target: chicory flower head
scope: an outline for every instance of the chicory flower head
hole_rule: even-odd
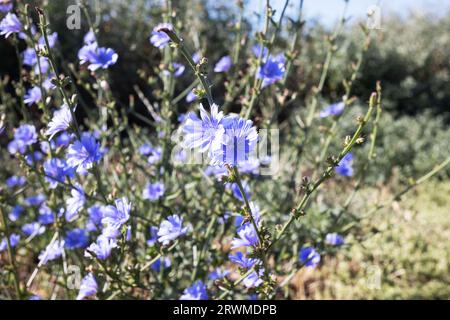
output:
[[[74,169],[68,166],[65,160],[54,158],[50,158],[44,162],[43,166],[45,174],[45,178],[49,183],[49,187],[52,189],[57,188],[58,184],[64,182],[66,177],[72,178],[74,175]]]
[[[189,287],[184,290],[183,294],[180,298],[180,300],[207,300],[208,296],[206,291],[206,287],[204,283],[200,280],[198,281],[197,281]]]
[[[94,43],[87,44],[80,49],[78,53],[78,57],[81,64],[89,63],[88,69],[93,72],[100,68],[106,69],[117,62],[118,58],[118,54],[111,48],[99,47],[96,42],[92,42]]]
[[[42,194],[37,194],[39,195],[30,196],[25,199],[25,204],[28,206],[39,206],[46,200],[46,196]]]
[[[165,245],[169,244],[173,240],[188,232],[188,227],[183,228],[182,224],[183,222],[182,218],[177,215],[172,215],[162,222],[161,222],[159,230],[157,234],[159,238],[158,237],[158,241]]]
[[[223,122],[224,133],[221,136],[221,140],[215,140],[214,142],[212,154],[212,159],[211,163],[215,165],[222,165],[225,163],[234,166],[249,159],[250,155],[255,149],[258,139],[258,133],[251,120],[247,120],[238,116],[233,114],[225,118]]]
[[[109,205],[105,208],[103,214],[102,223],[107,227],[103,230],[103,234],[107,237],[114,238],[120,234],[120,228],[130,219],[131,203],[125,198],[115,199],[115,206]]]
[[[20,235],[14,233],[10,235],[9,240],[11,247],[16,247],[20,240]],[[6,250],[8,245],[7,240],[7,238],[3,238],[1,242],[0,240],[0,252],[2,252]]]
[[[24,124],[17,128],[14,135],[14,139],[8,144],[8,149],[9,153],[14,154],[18,152],[24,154],[28,146],[33,144],[37,142],[38,136],[36,132],[36,128],[32,125]]]
[[[215,280],[226,278],[230,273],[230,270],[226,269],[223,269],[219,267],[210,272],[208,276],[209,279],[214,281]]]
[[[78,213],[83,207],[85,203],[85,196],[84,191],[80,185],[76,185],[71,191],[71,197],[66,200],[66,206],[67,208],[65,213],[65,217],[68,222],[73,221],[78,218]]]
[[[219,73],[224,72],[228,72],[232,65],[232,61],[230,56],[226,55],[228,56],[223,56],[216,64],[214,68],[214,72]]]
[[[87,231],[83,229],[79,229],[74,229],[68,232],[67,233],[65,240],[65,247],[69,249],[74,249],[87,247],[89,239]]]
[[[319,253],[312,247],[306,247],[302,248],[299,254],[299,259],[301,263],[308,267],[316,267],[319,263],[321,259],[321,257]]]
[[[214,103],[211,107],[211,115],[204,108],[201,103],[199,107],[200,111],[200,119],[195,113],[191,112],[188,114],[183,126],[184,139],[183,142],[185,148],[198,148],[200,152],[211,151],[214,141],[221,140],[224,130],[222,125],[223,115],[222,111],[218,111],[219,107]]]
[[[152,183],[148,183],[145,187],[143,191],[143,199],[146,199],[151,201],[155,201],[162,197],[164,193],[165,189],[163,182],[157,181],[159,182]]]
[[[197,100],[198,97],[197,96],[193,91],[191,91],[187,94],[186,98],[186,102],[189,103],[193,102],[193,101]]]
[[[333,246],[339,246],[344,244],[344,238],[340,235],[336,233],[330,233],[326,235],[325,242],[326,243]]]
[[[353,176],[353,171],[354,173],[353,166],[353,155],[350,151],[342,158],[338,165],[335,169],[336,173],[337,173],[342,176],[348,177]]]
[[[247,247],[251,247],[256,245],[260,242],[259,241],[257,233],[255,229],[251,223],[247,223],[238,229],[237,233],[239,237],[240,238],[234,238],[232,241],[232,249],[244,246]]]
[[[42,98],[42,93],[40,88],[38,87],[32,87],[32,88],[28,90],[24,97],[24,103],[28,105],[30,105],[38,103]]]
[[[64,248],[64,240],[57,240],[48,245],[45,250],[42,251],[38,257],[38,260],[39,258],[41,264],[45,264],[49,261],[51,261],[57,259],[62,255]]]
[[[46,135],[48,135],[50,140],[54,137],[54,135],[60,132],[67,130],[70,126],[72,122],[72,115],[70,110],[67,104],[64,104],[62,107],[54,112],[53,117],[49,124],[48,123],[48,128],[46,132]]]
[[[0,1],[0,12],[8,12],[12,10],[13,9],[13,5],[12,0],[4,0]]]
[[[15,205],[12,209],[8,217],[12,221],[17,221],[20,217],[20,216],[24,210],[24,208],[20,205]]]
[[[112,249],[117,247],[117,241],[114,239],[108,238],[102,235],[101,235],[97,238],[96,242],[92,243],[86,250],[85,253],[85,257],[93,257],[92,252],[98,259],[103,260],[107,259],[110,255]]]
[[[11,188],[23,186],[26,182],[26,181],[25,177],[19,176],[11,176],[6,180],[6,184],[8,188]]]
[[[284,54],[280,54],[275,56],[269,55],[269,56],[259,69],[256,75],[257,79],[262,79],[262,86],[263,88],[283,79],[285,72],[285,59]]]
[[[87,297],[95,295],[97,293],[98,287],[96,280],[93,274],[92,273],[88,273],[82,280],[80,286],[79,292],[76,298],[76,300],[82,300],[86,298]]]
[[[170,41],[170,39],[168,35],[164,32],[157,31],[163,28],[170,29],[168,30],[173,30],[173,25],[169,23],[161,23],[154,27],[154,28],[151,34],[150,41],[154,46],[160,49],[165,47]]]
[[[27,48],[22,52],[23,64],[31,67],[35,65],[37,62],[37,56],[35,50],[32,48]]]
[[[0,35],[4,35],[6,39],[7,38],[12,34],[21,32],[23,27],[22,24],[18,18],[14,13],[9,12],[0,22]]]
[[[42,226],[40,223],[36,222],[30,222],[32,223],[24,224],[21,229],[22,231],[27,237],[32,236],[40,235],[44,233],[45,231],[45,226]]]
[[[169,258],[167,257],[163,258],[160,258],[155,261],[151,266],[151,269],[156,271],[160,271],[161,269],[161,267],[168,268],[171,266],[171,262]],[[162,260],[164,261],[161,261]]]
[[[157,234],[158,232],[158,228],[154,226],[150,226],[149,229],[150,238],[146,241],[147,245],[152,246],[156,243],[158,239],[157,240],[158,236]]]
[[[345,103],[343,102],[339,102],[330,105],[323,109],[319,114],[320,117],[323,118],[331,116],[336,116],[342,113],[345,107]]]
[[[80,173],[84,173],[88,169],[92,168],[95,163],[101,160],[103,156],[103,152],[99,143],[92,134],[85,132],[81,134],[80,140],[76,141],[68,147],[67,154],[67,163],[71,166],[75,168]]]

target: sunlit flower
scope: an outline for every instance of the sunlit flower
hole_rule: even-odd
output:
[[[51,261],[57,259],[62,256],[64,245],[64,241],[62,240],[57,240],[48,245],[45,250],[44,250],[39,254],[38,259],[39,259],[41,264],[45,264],[49,261]]]
[[[85,298],[96,294],[98,289],[97,283],[95,278],[93,274],[92,273],[88,273],[82,280],[80,286],[79,292],[76,298],[76,300],[82,300]]]
[[[157,234],[159,238],[158,237],[158,241],[165,245],[169,244],[173,240],[179,237],[187,232],[189,228],[182,226],[183,220],[177,215],[171,215],[165,220],[161,224],[159,230]]]
[[[101,260],[105,260],[106,259],[110,256],[111,252],[112,249],[117,247],[117,241],[114,239],[108,238],[102,235],[101,235],[97,238],[96,242],[92,243],[86,250],[85,253],[85,257],[93,257],[91,253],[92,253],[96,256],[95,257]]]
[[[232,249],[244,246],[249,247],[257,245],[259,241],[257,233],[255,229],[251,223],[247,223],[238,229],[237,233],[239,237],[240,238],[234,238],[232,241]]]
[[[159,30],[163,28],[170,29],[168,30],[173,30],[173,28],[172,24],[168,23],[163,23],[159,24],[155,27],[154,28],[151,34],[150,41],[155,47],[160,48],[160,49],[165,47],[170,41],[170,39],[166,33],[158,31]]]
[[[14,233],[10,235],[9,240],[11,247],[16,247],[20,240],[20,235]],[[3,238],[1,242],[0,240],[0,252],[2,252],[6,250],[8,246],[7,239],[8,238]]]
[[[343,102],[337,102],[339,103],[335,103],[328,106],[321,111],[319,115],[322,119],[323,118],[331,116],[336,116],[342,113],[345,108],[345,103]]]
[[[314,248],[310,247],[306,247],[302,248],[299,254],[299,259],[301,263],[308,267],[316,267],[319,263],[321,259],[320,255]]]
[[[67,130],[70,126],[72,122],[72,115],[69,108],[65,103],[62,107],[54,112],[53,117],[49,124],[48,123],[48,128],[46,132],[46,135],[48,135],[50,140],[54,137],[54,135],[60,132]]]
[[[83,229],[74,229],[66,233],[67,234],[65,240],[65,247],[69,249],[74,249],[87,247],[89,239],[87,231]]]
[[[216,64],[214,68],[214,72],[220,73],[223,72],[228,72],[232,65],[232,61],[230,56],[226,55],[228,56],[223,56]]]
[[[35,127],[32,125],[25,124],[17,128],[14,135],[14,139],[8,144],[8,151],[12,154],[19,152],[24,155],[28,146],[33,144],[37,142],[37,138],[38,138]]]
[[[343,244],[344,244],[344,238],[340,235],[336,233],[330,233],[326,235],[325,242],[326,243],[333,246],[339,246]]]
[[[262,86],[263,88],[283,79],[285,72],[285,59],[284,54],[280,54],[275,56],[269,55],[268,59],[263,59],[264,62],[259,69],[256,76],[257,78],[262,79]]]
[[[103,152],[101,149],[100,144],[89,132],[85,132],[81,134],[80,140],[76,141],[68,147],[67,154],[67,163],[71,166],[77,169],[77,172],[83,173],[88,169],[92,168],[94,164],[100,160],[103,156]]]
[[[45,178],[49,183],[49,187],[52,189],[56,188],[58,184],[64,182],[66,177],[72,178],[74,175],[74,169],[68,166],[65,160],[54,158],[50,158],[44,162],[43,166],[45,174]]]
[[[7,14],[0,22],[0,35],[4,35],[6,39],[7,38],[13,33],[17,33],[21,32],[23,27],[17,16],[13,13],[7,13]]]
[[[165,189],[164,184],[161,182],[157,182],[153,183],[148,183],[145,187],[143,191],[143,199],[146,199],[152,201],[159,200],[157,199],[161,198],[164,193]]]
[[[77,186],[71,190],[71,197],[66,200],[66,203],[67,209],[65,213],[65,217],[68,222],[72,221],[78,218],[78,213],[83,207],[85,203],[85,196],[84,191],[80,185]]]
[[[42,226],[40,223],[36,222],[31,222],[33,223],[24,224],[21,229],[24,234],[29,237],[30,236],[34,236],[43,234],[45,231],[45,226]]]
[[[206,291],[206,287],[203,282],[200,280],[198,281],[197,281],[191,286],[187,288],[183,291],[183,295],[181,296],[179,300],[207,300],[208,296]]]

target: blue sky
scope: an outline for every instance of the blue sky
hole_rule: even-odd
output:
[[[355,20],[365,19],[368,8],[372,5],[379,4],[382,16],[392,13],[402,16],[406,16],[408,12],[414,11],[417,12],[429,12],[439,15],[444,14],[450,10],[450,1],[446,0],[350,0],[348,6],[348,14]],[[304,16],[306,20],[317,19],[328,26],[334,25],[341,15],[344,5],[344,0],[304,0]],[[247,7],[249,8],[248,14],[254,17],[253,11],[263,12],[265,6],[266,0],[249,0]],[[294,13],[298,11],[300,0],[290,0],[290,4],[288,12],[290,16],[295,17]],[[269,4],[280,13],[285,1],[283,0],[271,0]]]

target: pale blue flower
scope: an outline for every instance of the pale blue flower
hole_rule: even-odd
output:
[[[253,202],[250,202],[249,205],[252,213],[253,219],[254,219],[256,224],[259,225],[260,219],[260,210],[258,205]],[[244,217],[240,215],[235,217],[235,226],[238,228],[242,226],[244,221]],[[252,223],[250,222],[245,222],[248,223]]]
[[[163,28],[171,30],[173,30],[173,28],[172,24],[168,23],[161,23],[154,27],[154,28],[151,34],[150,41],[154,46],[160,49],[165,47],[170,41],[170,39],[168,35],[164,32],[160,31],[157,31]]]
[[[232,65],[232,61],[230,56],[226,55],[228,56],[223,56],[216,64],[214,68],[214,72],[220,73],[223,72],[228,72]]]
[[[13,233],[14,234],[10,234],[9,241],[12,248],[13,248],[17,246],[20,240],[20,235]],[[7,240],[7,238],[3,238],[1,242],[0,240],[0,252],[2,252],[6,250],[8,245]]]
[[[49,44],[49,47],[52,48],[54,47],[58,38],[58,36],[57,32],[53,32],[53,33],[47,35],[47,39]],[[41,50],[45,48],[45,41],[44,36],[41,36],[38,41],[38,48],[42,49]]]
[[[353,168],[353,155],[350,151],[342,158],[338,165],[335,169],[336,173],[337,173],[342,176],[348,177],[353,176],[354,171]]]
[[[342,113],[345,107],[345,103],[343,102],[339,102],[330,105],[322,110],[319,115],[322,119],[323,118],[331,116],[336,116]]]
[[[125,198],[115,199],[115,206],[109,205],[104,209],[103,214],[102,222],[105,226],[103,233],[106,237],[113,238],[117,237],[120,234],[121,228],[130,218],[131,207],[131,203]]]
[[[191,91],[187,94],[186,98],[186,102],[189,103],[193,102],[193,101],[197,100],[198,97],[197,96],[193,91]]]
[[[48,128],[46,132],[46,135],[48,135],[50,140],[54,137],[54,135],[60,132],[67,130],[70,126],[72,122],[72,116],[71,112],[69,108],[65,103],[62,107],[54,112],[52,119],[48,125]]]
[[[262,268],[257,271],[259,272],[254,271],[249,274],[248,276],[243,279],[243,285],[247,288],[251,288],[260,286],[263,282],[263,281],[261,278],[264,272],[264,268],[263,270]]]
[[[97,43],[93,42],[82,47],[78,53],[78,56],[81,64],[89,63],[88,68],[91,71],[95,71],[100,68],[105,69],[116,63],[118,59],[118,55],[113,49],[109,48],[102,47],[98,47]]]
[[[257,233],[255,229],[251,223],[247,223],[238,229],[237,233],[239,237],[240,238],[234,238],[231,243],[232,247],[231,246],[232,249],[244,246],[246,247],[250,247],[255,246],[259,243],[259,241]]]
[[[336,233],[330,233],[326,235],[325,242],[326,243],[333,246],[339,246],[344,244],[344,238],[340,235]]]
[[[0,35],[4,35],[6,39],[7,38],[12,34],[21,32],[23,27],[17,16],[13,13],[7,13],[7,14],[0,22]]]
[[[67,208],[65,214],[65,218],[68,222],[73,221],[78,218],[78,214],[79,212],[83,207],[86,201],[84,191],[80,185],[76,185],[75,188],[72,188],[71,193],[71,197],[66,200],[66,206]]]
[[[33,223],[24,224],[21,229],[24,234],[28,237],[31,236],[35,236],[40,235],[44,233],[46,228],[39,223],[37,222],[31,222]]]
[[[39,195],[30,196],[25,199],[25,204],[29,206],[39,206],[46,200],[46,196],[42,194],[37,194]]]
[[[33,144],[37,142],[38,136],[36,132],[36,128],[32,125],[24,124],[17,128],[14,135],[14,139],[8,144],[8,149],[9,153],[14,154],[18,152],[22,154],[26,152],[28,146]]]
[[[67,234],[65,240],[65,247],[69,249],[74,249],[87,247],[89,239],[88,234],[86,230],[77,228],[67,232]]]
[[[77,172],[83,173],[88,169],[92,168],[94,164],[102,159],[103,155],[100,144],[90,133],[86,132],[81,134],[81,138],[69,146],[67,152],[67,163],[72,167],[76,168]]]
[[[19,176],[11,176],[6,180],[6,184],[8,188],[11,188],[23,186],[26,182],[26,181],[25,177]]]
[[[235,198],[242,202],[244,202],[244,197],[241,192],[237,183],[230,183],[232,184],[227,184],[226,187],[227,189],[231,189],[233,194]],[[246,199],[250,199],[250,188],[248,182],[245,180],[242,181],[242,186],[244,190],[245,196],[248,198]]]
[[[96,280],[93,274],[92,273],[88,273],[82,280],[80,286],[79,292],[76,298],[76,300],[82,300],[87,297],[95,295],[97,293],[98,287]]]
[[[74,169],[68,166],[65,160],[55,158],[50,158],[44,162],[43,166],[45,174],[45,179],[49,182],[49,186],[52,190],[57,187],[59,183],[64,183],[66,178],[66,177],[73,178],[74,174]]]
[[[96,242],[92,243],[86,250],[85,253],[85,257],[96,257],[101,260],[105,260],[106,259],[110,256],[111,252],[112,249],[117,247],[117,241],[114,239],[108,238],[102,235],[101,235],[97,238]],[[93,255],[90,253],[92,253],[96,256],[91,256]]]
[[[227,269],[223,269],[219,267],[210,272],[208,276],[209,279],[214,281],[215,280],[222,279],[228,276],[231,272],[231,271]]]
[[[206,287],[203,282],[201,280],[197,281],[191,286],[185,289],[182,296],[181,296],[179,300],[207,300],[208,296],[206,291]]]
[[[229,257],[230,261],[238,265],[242,268],[247,269],[252,268],[255,264],[260,263],[260,260],[259,260],[255,258],[247,258],[243,253],[238,251],[234,254],[230,254]]]
[[[283,79],[285,72],[285,59],[284,54],[280,54],[275,56],[269,55],[268,59],[263,59],[265,62],[261,66],[258,71],[256,75],[257,79],[262,79],[262,86],[263,88]]]
[[[214,104],[211,107],[211,114],[208,113],[201,104],[199,105],[201,120],[193,111],[188,114],[183,126],[184,139],[183,142],[185,148],[198,148],[201,153],[212,150],[213,141],[220,140],[224,131],[222,124],[223,112],[218,110],[218,106]]]
[[[37,56],[35,50],[32,48],[27,48],[22,52],[23,64],[31,67],[35,65],[37,62]]]
[[[212,160],[211,163],[215,165],[222,165],[225,163],[234,166],[244,161],[248,161],[252,152],[254,151],[258,140],[258,133],[251,120],[247,120],[236,115],[230,115],[225,118],[223,122],[224,133],[220,139],[214,141],[213,150],[211,156]]]
[[[302,248],[299,254],[299,259],[301,263],[308,267],[316,267],[319,263],[321,259],[320,255],[314,248],[310,247],[306,247]]]
[[[46,225],[50,224],[53,224],[55,219],[55,214],[46,204],[42,204],[39,209],[38,223]]]
[[[158,237],[158,241],[165,245],[169,244],[173,240],[185,234],[188,230],[188,228],[182,226],[183,220],[177,215],[172,215],[162,222],[161,222],[159,230],[157,234],[159,238]]]
[[[106,207],[104,206],[95,205],[87,209],[88,215],[88,221],[86,225],[86,229],[89,231],[95,231],[99,230],[102,226],[102,221]]]
[[[12,221],[17,221],[20,217],[20,216],[24,210],[24,208],[20,205],[15,205],[12,209],[9,215],[9,219]]]
[[[13,9],[13,5],[12,0],[8,1],[9,0],[4,1],[6,0],[0,2],[0,12],[8,12],[12,10]]]
[[[152,226],[149,228],[150,238],[146,241],[147,245],[151,246],[155,245],[158,239],[158,234],[157,236],[158,230],[158,228],[154,226]]]
[[[165,189],[164,183],[160,181],[153,183],[148,183],[145,187],[143,191],[143,196],[142,194],[143,199],[146,199],[151,201],[155,201],[162,197],[164,193]]]
[[[39,261],[40,259],[40,264],[45,264],[49,261],[51,261],[57,259],[62,255],[64,248],[64,241],[62,240],[57,240],[48,245],[45,250],[41,251],[41,252],[38,257]]]

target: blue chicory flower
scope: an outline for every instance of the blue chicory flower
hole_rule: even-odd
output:
[[[183,235],[188,231],[188,227],[183,228],[182,224],[183,222],[182,218],[177,215],[172,215],[162,222],[161,221],[160,227],[157,234],[159,238],[158,237],[158,241],[165,245],[169,244],[173,240]]]
[[[186,98],[186,102],[189,103],[193,102],[193,101],[197,100],[198,97],[197,96],[194,92],[195,91],[191,91],[187,94]]]
[[[20,235],[13,233],[14,234],[10,234],[9,241],[12,248],[17,246],[20,240]],[[6,250],[8,245],[7,240],[7,238],[3,238],[1,242],[0,240],[0,252],[2,252]]]
[[[344,238],[340,235],[336,233],[330,233],[326,235],[325,242],[326,243],[333,246],[339,246],[344,244]]]
[[[4,35],[6,39],[7,38],[12,34],[21,32],[23,28],[22,24],[18,18],[14,13],[9,12],[0,22],[0,35]]]
[[[25,204],[28,206],[40,206],[46,199],[45,195],[41,194],[37,194],[39,195],[30,196],[25,199]]]
[[[302,248],[299,254],[299,259],[301,263],[308,267],[316,267],[319,263],[321,259],[321,257],[319,253],[312,247],[306,247]]]
[[[73,249],[82,248],[86,247],[88,244],[89,238],[88,234],[86,230],[77,228],[72,230],[68,232],[67,233],[65,240],[65,247],[69,249]]]
[[[85,253],[85,257],[92,257],[92,253],[96,255],[94,256],[98,258],[98,259],[103,260],[107,259],[110,255],[112,249],[117,247],[117,241],[114,239],[108,238],[102,235],[101,235],[97,238],[96,242],[92,243],[86,250]]]
[[[37,56],[35,50],[32,48],[26,48],[22,53],[23,64],[31,67],[35,65],[37,62]]]
[[[163,182],[159,181],[158,182],[152,183],[148,183],[145,187],[143,191],[143,199],[146,199],[151,201],[155,201],[162,197],[164,193],[165,189]]]
[[[38,136],[36,132],[36,128],[32,125],[24,124],[17,128],[14,135],[14,139],[8,144],[8,149],[9,153],[14,154],[18,152],[22,154],[26,153],[26,148],[31,145],[37,142]]]
[[[28,237],[33,236],[40,235],[44,233],[46,228],[39,223],[37,222],[30,222],[32,223],[24,224],[21,229],[24,234]]]
[[[222,279],[226,277],[230,274],[230,270],[226,269],[223,269],[219,267],[213,270],[213,271],[209,273],[208,277],[209,279],[214,281],[215,280]]]
[[[96,140],[92,134],[88,132],[82,132],[80,139],[76,141],[68,147],[67,154],[67,163],[71,166],[75,168],[80,173],[84,173],[88,169],[92,168],[94,164],[102,159],[104,153],[101,149],[100,143]]]
[[[86,225],[86,228],[89,232],[94,231],[100,230],[102,226],[102,220],[104,216],[105,208],[107,207],[103,206],[95,205],[87,209],[88,215],[88,221]]]
[[[343,111],[345,107],[345,103],[343,102],[339,102],[330,105],[323,109],[319,114],[320,117],[323,118],[331,116],[335,116],[340,115]]]
[[[94,43],[88,44],[81,48],[78,54],[79,59],[81,64],[89,63],[88,68],[89,70],[94,72],[100,68],[106,69],[117,62],[118,58],[118,54],[111,48],[99,47],[96,42],[92,42]]]
[[[201,120],[193,111],[188,114],[183,126],[184,139],[183,142],[185,148],[199,148],[200,152],[210,151],[215,140],[221,139],[224,130],[222,124],[223,112],[218,110],[219,107],[214,103],[211,107],[211,114],[208,113],[201,104],[199,105]]]
[[[4,0],[0,1],[0,12],[8,12],[12,10],[13,9],[13,5],[12,0]]]
[[[157,236],[158,230],[158,228],[154,226],[150,226],[149,229],[150,238],[146,241],[147,245],[152,246],[156,243],[158,239],[158,234]]]
[[[254,219],[256,224],[259,225],[260,219],[260,211],[259,207],[256,203],[252,202],[250,202],[249,205],[252,213],[253,219]],[[238,229],[239,228],[243,225],[244,219],[245,218],[241,215],[235,217],[235,225]],[[249,223],[251,222],[247,222],[245,223]]]
[[[74,172],[73,168],[68,166],[65,160],[54,158],[50,158],[44,162],[43,166],[46,180],[49,184],[50,189],[53,189],[57,187],[59,183],[63,183],[67,177],[71,178],[74,176]]]
[[[255,229],[251,223],[247,223],[238,229],[237,233],[239,237],[240,238],[234,238],[232,241],[232,249],[244,246],[247,247],[251,247],[256,245],[260,242],[259,241],[257,233]]]
[[[353,155],[350,151],[342,158],[338,165],[335,169],[336,173],[337,173],[342,176],[347,177],[353,176],[354,171],[353,168]]]
[[[257,79],[262,79],[262,86],[263,88],[283,79],[285,72],[285,59],[284,54],[280,54],[275,56],[269,55],[269,56],[261,66],[258,71],[256,75]]]
[[[248,276],[243,279],[243,285],[247,288],[251,288],[260,286],[263,282],[263,281],[261,278],[264,272],[264,268],[263,270],[262,268],[257,271],[259,272],[255,271],[251,272]]]
[[[213,150],[211,154],[211,163],[214,165],[222,165],[225,163],[234,166],[242,162],[249,160],[251,154],[255,149],[258,139],[258,133],[251,120],[247,120],[235,115],[230,115],[225,118],[223,122],[224,133],[220,138],[214,141]]]
[[[26,182],[26,181],[25,177],[19,176],[11,176],[6,180],[6,184],[8,188],[11,188],[23,186]]]
[[[130,218],[131,204],[126,198],[115,199],[115,206],[109,205],[104,208],[102,222],[105,226],[103,233],[104,236],[110,238],[115,238],[120,234],[121,228]]]
[[[79,292],[76,298],[76,300],[82,300],[86,298],[87,297],[95,295],[97,293],[98,287],[95,277],[92,273],[88,273],[82,280],[80,286]]]
[[[151,34],[150,41],[154,46],[160,49],[165,47],[170,41],[170,39],[166,33],[158,30],[165,28],[170,30],[174,30],[172,24],[168,23],[161,23],[154,27]]]
[[[46,135],[48,135],[50,140],[54,137],[54,135],[60,132],[67,130],[70,126],[72,122],[72,115],[68,105],[64,104],[61,108],[55,111],[46,131]]]
[[[45,250],[41,251],[41,252],[38,257],[39,261],[40,259],[40,264],[44,264],[44,265],[49,261],[55,260],[59,258],[62,254],[64,249],[64,241],[62,240],[56,240],[48,245]]]
[[[260,260],[255,258],[248,258],[241,252],[239,251],[234,254],[230,254],[229,257],[230,261],[238,265],[242,268],[247,269],[252,268],[255,264],[260,263]]]
[[[38,87],[32,87],[32,88],[28,90],[24,97],[24,103],[28,105],[36,104],[41,101],[42,97],[42,93],[40,88]]]
[[[231,189],[232,192],[234,197],[239,200],[239,201],[244,202],[244,195],[242,195],[242,194],[237,183],[230,183],[226,185],[227,190],[228,189]],[[248,183],[245,179],[244,181],[243,179],[242,184],[246,198],[249,199],[250,199],[250,188]]]
[[[78,218],[78,213],[83,207],[86,201],[84,191],[80,185],[76,185],[71,191],[71,197],[66,200],[66,206],[67,208],[65,214],[65,218],[67,222],[73,221]]]
[[[180,298],[180,300],[207,300],[208,296],[206,291],[206,287],[203,282],[201,280],[197,281],[189,287],[184,290],[183,294]]]
[[[17,221],[24,210],[24,208],[20,205],[15,205],[12,209],[9,215],[9,219],[12,221]]]
[[[216,64],[214,68],[214,72],[219,73],[224,72],[228,72],[232,65],[232,61],[230,56],[226,55],[228,56],[223,56]]]
[[[39,209],[39,211],[38,222],[41,224],[47,225],[49,224],[53,224],[55,219],[55,215],[53,211],[45,204],[42,204]]]

